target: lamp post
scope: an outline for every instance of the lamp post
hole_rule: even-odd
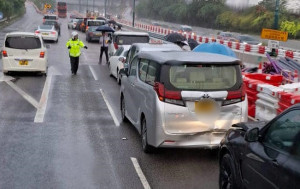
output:
[[[133,0],[133,16],[132,27],[136,26],[135,25],[135,0]]]
[[[105,11],[104,16],[106,19],[107,9],[107,0],[105,0]]]
[[[274,28],[276,31],[279,27],[278,28],[279,16],[279,0],[276,0],[276,4],[274,18]]]

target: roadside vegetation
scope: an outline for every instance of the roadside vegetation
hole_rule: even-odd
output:
[[[55,0],[29,0],[31,1],[41,10],[45,9],[44,8],[44,6],[46,3],[51,5],[53,10],[54,8],[55,10],[56,5]]]
[[[254,33],[259,34],[263,28],[273,28],[274,24],[275,0],[263,0],[258,5],[251,7],[242,9],[229,7],[225,4],[225,0],[213,0],[209,1],[205,0],[194,0],[190,3],[188,3],[184,0],[140,0],[140,2],[137,6],[137,15],[141,18],[150,18],[154,20],[160,20],[185,24],[224,30],[229,31],[248,33]],[[300,39],[300,15],[288,12],[285,7],[286,5],[286,0],[281,0],[279,12],[279,25],[281,30],[290,32],[289,33],[290,38],[295,38]]]
[[[24,14],[25,12],[25,0],[0,0],[0,12],[3,12],[4,16],[5,19],[6,17],[9,21],[12,17],[19,16],[20,16]]]

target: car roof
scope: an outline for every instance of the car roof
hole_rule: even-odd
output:
[[[182,50],[178,45],[172,44],[159,44],[143,43],[135,43],[131,45],[137,47],[139,51],[182,51]]]
[[[39,36],[37,34],[30,32],[10,32],[12,33],[7,33],[6,36]]]
[[[222,65],[230,65],[234,64],[238,65],[240,64],[240,60],[235,58],[223,55],[217,54],[208,53],[196,52],[178,51],[174,52],[154,52],[156,53],[150,52],[142,51],[137,55],[140,59],[141,58],[152,60],[161,64],[178,65],[187,64],[185,63],[196,64],[203,63],[207,64]]]
[[[113,34],[115,35],[121,35],[136,36],[149,36],[149,34],[145,32],[136,32],[122,31],[118,31]]]

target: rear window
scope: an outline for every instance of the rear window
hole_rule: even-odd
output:
[[[240,69],[238,65],[208,65],[202,64],[196,65],[192,65],[186,64],[188,65],[183,65],[165,66],[164,70],[167,74],[162,73],[162,77],[167,88],[174,90],[208,91],[231,90],[236,90],[240,88],[241,82],[241,74]]]
[[[44,25],[56,25],[58,23],[55,21],[46,21],[45,20]]]
[[[104,22],[100,21],[88,21],[88,26],[100,26],[106,24]]]
[[[119,45],[132,45],[134,43],[148,43],[149,41],[149,36],[127,36],[129,35],[123,36],[121,35],[116,37],[116,43]]]
[[[52,30],[53,29],[53,25],[42,25],[38,27],[40,28],[38,29],[47,30]]]
[[[6,41],[5,42],[5,47],[9,48],[20,49],[37,49],[41,48],[41,42],[39,38],[37,37],[33,37],[15,36],[13,37],[7,37]]]
[[[44,19],[49,20],[56,20],[56,16],[50,16],[46,15],[48,16],[44,16]]]

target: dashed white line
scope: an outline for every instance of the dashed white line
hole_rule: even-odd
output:
[[[117,118],[112,108],[105,95],[102,89],[100,89],[100,91],[106,104],[113,119],[116,126],[120,126],[120,123]]]
[[[46,110],[48,99],[50,89],[52,80],[52,76],[48,76],[45,82],[42,94],[37,110],[34,121],[36,123],[42,123],[44,120],[44,118]]]
[[[12,82],[10,81],[6,81],[6,83],[10,86],[17,92],[25,99],[36,108],[38,108],[38,103],[35,99],[25,92],[20,88]]]
[[[137,173],[144,188],[145,189],[151,189],[151,188],[143,172],[142,173],[142,169],[141,169],[139,164],[136,158],[132,157],[131,156],[131,160]]]
[[[98,80],[98,78],[94,69],[92,66],[89,66],[89,68],[93,76],[96,81]]]

